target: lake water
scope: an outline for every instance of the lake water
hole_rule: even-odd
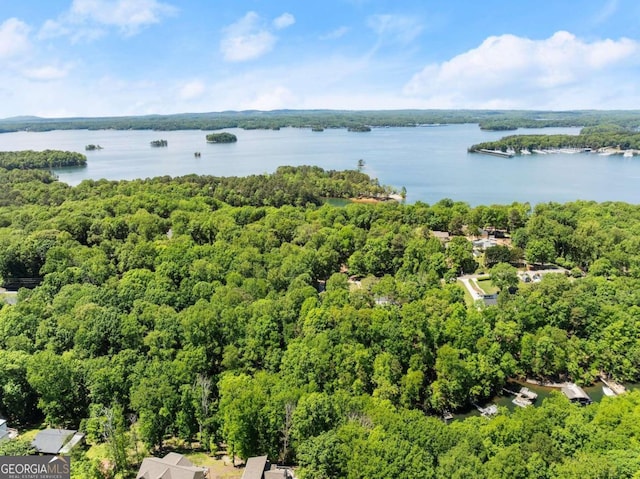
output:
[[[467,147],[478,142],[498,139],[507,134],[578,133],[578,128],[522,129],[516,132],[489,132],[480,130],[477,125],[466,124],[432,127],[402,128],[375,128],[369,133],[351,133],[344,129],[328,129],[323,132],[313,132],[309,129],[253,130],[227,129],[239,138],[235,144],[206,144],[206,132],[197,130],[162,132],[155,131],[75,130],[44,132],[20,132],[0,134],[0,151],[30,149],[62,149],[85,153],[88,158],[88,167],[54,170],[61,180],[74,185],[85,179],[129,179],[168,175],[177,176],[193,173],[220,176],[240,176],[273,172],[280,165],[316,165],[326,169],[354,169],[361,158],[365,161],[364,171],[388,185],[407,188],[409,202],[421,201],[433,203],[443,198],[465,201],[472,205],[527,201],[534,203],[553,201],[563,202],[581,199],[602,201],[613,200],[640,203],[640,157],[602,156],[595,154],[560,154],[534,155],[506,158],[467,153]],[[149,142],[158,139],[168,139],[167,148],[151,148]],[[83,150],[86,144],[100,144],[104,150],[89,152]],[[193,157],[196,151],[202,152],[200,158]]]

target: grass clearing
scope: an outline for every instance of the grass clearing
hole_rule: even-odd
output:
[[[477,279],[476,282],[477,286],[485,292],[485,294],[491,295],[499,292],[499,288],[498,288],[492,283],[491,279],[486,279],[482,278],[484,279]]]

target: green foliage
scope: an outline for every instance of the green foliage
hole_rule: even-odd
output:
[[[237,142],[237,138],[234,134],[226,132],[220,133],[212,133],[206,135],[206,141],[209,143],[232,143]]]
[[[87,161],[86,156],[75,152],[54,150],[34,151],[29,149],[24,151],[6,151],[0,152],[0,167],[8,170],[17,169],[52,168],[70,166],[85,166]]]
[[[123,471],[131,458],[133,433],[150,448],[162,447],[170,437],[212,445],[225,442],[240,459],[267,453],[270,459],[300,465],[300,477],[565,477],[585,463],[611,477],[631,477],[637,473],[637,393],[578,410],[561,397],[552,397],[541,407],[505,414],[493,420],[470,419],[445,426],[433,415],[481,403],[500,392],[509,377],[535,377],[591,383],[602,370],[618,381],[640,381],[640,242],[640,207],[621,203],[580,203],[470,207],[447,199],[435,204],[351,204],[343,208],[321,205],[320,196],[387,190],[358,171],[330,172],[311,167],[283,167],[273,174],[244,178],[185,177],[115,182],[84,182],[75,187],[62,186],[41,172],[0,170],[0,181],[11,194],[0,208],[0,271],[6,280],[38,280],[18,292],[17,303],[0,308],[0,412],[18,425],[43,421],[55,426],[84,426],[90,437],[101,441],[106,409],[113,411],[111,456]],[[465,306],[462,288],[447,281],[477,268],[470,240],[455,234],[445,246],[430,230],[475,232],[476,226],[508,230],[517,246],[488,249],[494,281],[503,289],[517,284],[510,261],[525,256],[530,262],[571,264],[573,275],[547,274],[538,282],[521,285],[497,305],[479,309]],[[90,478],[97,472],[95,463],[79,460],[80,469]]]

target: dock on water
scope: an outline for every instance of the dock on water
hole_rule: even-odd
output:
[[[584,390],[574,383],[569,383],[569,384],[561,388],[562,393],[572,402],[582,405],[587,405],[592,403],[591,399]]]
[[[510,152],[505,152],[500,150],[480,149],[475,151],[477,151],[477,152],[495,156],[506,158],[511,158],[515,155],[514,154]]]
[[[605,387],[614,394],[611,395],[617,395],[625,394],[626,390],[625,386],[610,379],[604,374],[600,374],[600,380],[603,384],[603,390],[607,396],[609,395],[605,389]]]

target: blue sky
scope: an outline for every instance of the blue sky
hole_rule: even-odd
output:
[[[640,3],[635,0],[442,1],[416,0],[325,0],[321,2],[264,0],[0,0],[0,117],[35,115],[50,117],[157,114],[254,109],[258,110],[327,108],[338,109],[465,108],[536,109],[640,109]]]

